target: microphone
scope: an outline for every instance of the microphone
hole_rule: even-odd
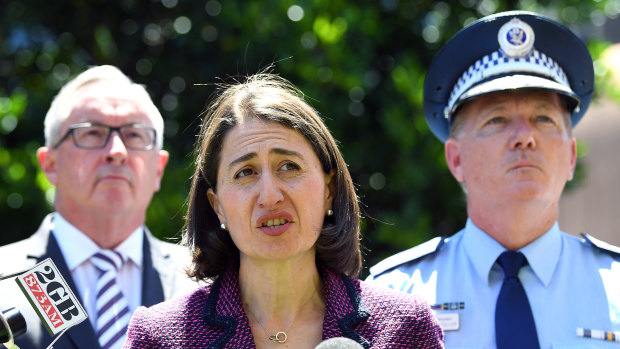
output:
[[[25,319],[19,310],[13,307],[0,312],[0,343],[4,343],[6,347],[10,347],[13,343],[14,338],[26,333],[27,327]]]
[[[51,259],[47,258],[30,269],[15,278],[18,285],[31,304],[52,337],[85,320],[87,315],[76,296],[75,296]]]
[[[1,275],[2,279],[15,276],[15,281],[47,330],[52,337],[57,336],[47,348],[52,348],[53,344],[70,328],[84,321],[88,316],[81,304],[53,262],[51,258],[47,258],[33,267],[22,272],[7,276]],[[21,314],[14,320],[17,315],[11,313],[11,319],[18,325],[20,316],[23,323],[23,332],[19,333],[15,331],[11,337],[10,332],[14,325],[11,322],[8,334],[8,338],[26,333],[26,324],[24,318]],[[22,331],[21,327],[16,326],[17,330]]]
[[[325,340],[315,347],[315,349],[363,349],[363,346],[355,341],[349,338],[343,337],[336,337]]]

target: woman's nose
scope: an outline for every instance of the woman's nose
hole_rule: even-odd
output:
[[[258,206],[265,208],[270,208],[275,206],[283,200],[283,195],[277,179],[274,175],[269,172],[265,172],[261,175],[259,189]]]

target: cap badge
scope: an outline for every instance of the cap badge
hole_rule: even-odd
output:
[[[503,25],[498,32],[498,40],[502,53],[511,58],[518,58],[527,56],[532,51],[535,37],[534,32],[531,26],[517,18],[514,18]]]

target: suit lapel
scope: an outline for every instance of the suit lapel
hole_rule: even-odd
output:
[[[163,287],[166,283],[162,283],[162,280],[166,280],[167,275],[164,271],[166,270],[165,265],[160,264],[165,264],[167,257],[162,254],[155,241],[151,241],[151,236],[145,228],[143,243],[143,270],[142,305],[149,307],[160,302],[164,301],[164,291]]]
[[[54,344],[54,348],[58,349],[79,348],[100,348],[95,332],[89,320],[87,319],[79,324],[69,329],[58,342]],[[37,259],[37,263],[49,257],[54,261],[54,263],[74,293],[77,292],[77,289],[67,265],[54,236],[50,233],[49,235],[46,254]]]
[[[165,280],[170,279],[167,266],[169,255],[162,252],[153,237],[145,227],[143,245],[143,270],[142,305],[150,306],[163,301]],[[37,232],[32,236],[33,242],[28,258],[35,260],[35,264],[50,257],[73,291],[77,294],[77,288],[56,240],[50,230],[53,213],[45,218]],[[88,319],[68,330],[54,345],[54,349],[100,348],[95,332]],[[42,331],[47,333],[46,329],[41,325]]]

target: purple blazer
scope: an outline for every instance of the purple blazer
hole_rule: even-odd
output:
[[[347,337],[354,340],[366,348],[443,348],[443,333],[428,304],[416,296],[372,285],[356,279],[351,279],[342,274],[336,274],[326,269],[320,269],[325,295],[325,315],[323,323],[322,340],[337,337]],[[129,325],[128,336],[123,348],[256,348],[247,317],[242,306],[238,284],[238,268],[230,268],[211,285],[205,286],[184,297],[160,303],[149,308],[141,307],[136,310]]]

